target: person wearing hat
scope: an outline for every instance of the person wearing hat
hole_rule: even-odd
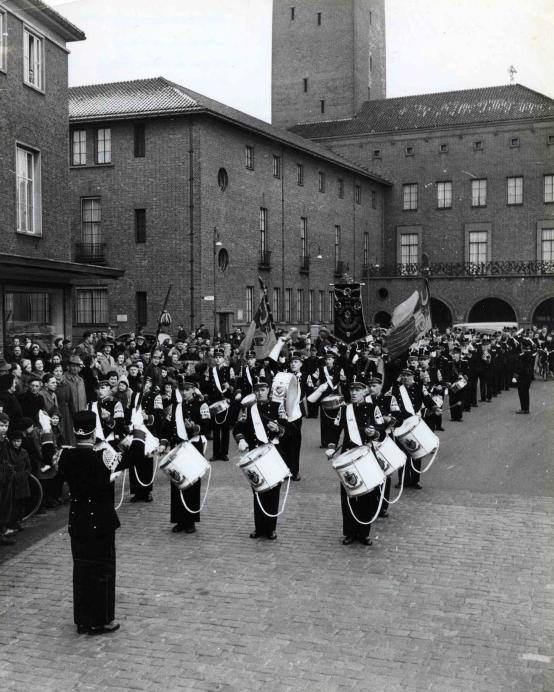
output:
[[[527,337],[523,337],[520,341],[521,346],[521,350],[516,361],[513,376],[517,384],[518,394],[520,405],[520,409],[515,413],[522,414],[529,414],[530,404],[530,388],[534,375],[535,354],[534,350],[535,346],[533,340]]]
[[[478,372],[480,391],[480,402],[491,402],[492,398],[492,365],[491,367],[492,356],[490,350],[490,340],[488,336],[484,335],[481,340],[480,357],[479,361]]]
[[[368,387],[366,383],[359,381],[354,381],[349,384],[350,403],[340,410],[340,417],[339,434],[343,435],[341,453],[368,443],[384,439],[386,425],[383,417],[378,408],[372,403],[366,402]],[[373,545],[370,536],[371,525],[369,521],[374,517],[379,505],[379,499],[380,489],[374,489],[369,493],[349,498],[341,482],[340,488],[342,517],[343,521],[343,544],[348,545],[357,540],[367,546]],[[333,456],[335,452],[335,445],[330,445],[327,456]]]
[[[235,374],[232,368],[225,364],[224,349],[216,348],[214,352],[214,363],[208,372],[207,391],[210,405],[222,401],[231,402],[234,389]],[[213,450],[211,461],[219,460],[228,461],[230,429],[229,409],[213,415],[212,420]]]
[[[160,440],[163,436],[164,420],[163,400],[159,388],[154,385],[147,368],[144,381],[144,394],[141,402],[141,406],[144,424],[151,433]],[[149,503],[153,501],[152,493],[155,476],[155,463],[152,455],[143,455],[139,462],[135,464],[129,474],[129,484],[131,496],[130,503],[136,503],[140,502]],[[138,391],[133,397],[131,407],[135,411],[140,395]]]
[[[76,346],[75,350],[75,354],[81,358],[85,355],[95,356],[94,336],[91,331],[88,330],[83,332],[83,336],[81,342]]]
[[[23,415],[30,418],[34,421],[38,421],[38,412],[45,407],[44,399],[41,395],[42,383],[42,378],[35,374],[30,380],[28,390],[18,397],[23,411]]]
[[[77,632],[98,635],[115,632],[120,626],[115,621],[115,585],[116,579],[115,532],[120,523],[114,507],[111,474],[134,465],[144,454],[145,433],[141,430],[142,418],[139,412],[132,415],[133,439],[129,449],[120,457],[113,458],[113,452],[107,453],[105,449],[95,450],[94,446],[96,435],[96,416],[93,411],[83,410],[75,413],[73,419],[76,447],[63,450],[59,460],[59,473],[68,483],[71,496],[68,530],[70,536],[73,561],[73,589],[74,621],[77,627]]]
[[[461,354],[461,348],[458,346],[454,346],[451,351],[451,357],[448,365],[448,369],[445,374],[446,386],[449,392],[449,398],[450,420],[454,422],[462,422],[465,399],[465,386],[461,389],[457,388],[461,382],[467,382],[468,374],[467,362],[462,361]]]
[[[306,400],[307,418],[313,418],[317,419],[318,415],[318,403],[309,401],[307,397],[314,392],[319,385],[320,360],[317,354],[317,348],[314,344],[310,346],[310,351],[309,356],[303,361],[302,369],[305,375],[305,384]]]
[[[290,425],[284,407],[278,401],[270,401],[269,397],[270,385],[261,379],[254,384],[254,393],[256,397],[256,402],[250,406],[243,408],[243,413],[237,421],[233,429],[233,435],[238,445],[239,451],[243,453],[273,441],[282,457],[281,446],[285,441]],[[249,536],[254,539],[264,536],[274,541],[277,537],[276,531],[277,517],[268,515],[276,515],[279,510],[279,503],[281,483],[258,496],[253,492],[255,530]]]
[[[31,465],[28,453],[22,446],[24,433],[20,430],[16,430],[9,435],[10,448],[9,446],[9,459],[14,469],[13,486],[13,502],[11,515],[8,525],[8,529],[12,531],[23,531],[22,520],[25,514],[25,506],[27,498],[31,495],[29,480],[31,473]]]
[[[112,389],[110,383],[107,379],[100,379],[96,387],[96,401],[89,404],[88,408],[97,411],[105,439],[112,441],[112,446],[117,447],[117,443],[125,436],[125,411],[121,402],[112,395]]]
[[[19,424],[20,419],[23,417],[23,411],[20,403],[16,395],[16,379],[13,373],[0,374],[0,405],[3,411],[11,422],[11,429],[15,429]]]
[[[339,437],[339,426],[337,414],[340,412],[339,409],[327,409],[320,404],[326,396],[341,395],[341,368],[336,362],[336,354],[330,350],[326,352],[324,359],[324,364],[320,366],[319,377],[320,385],[314,393],[317,397],[320,407],[320,444],[321,448],[327,448],[329,444],[337,444]]]
[[[173,430],[171,438],[172,446],[176,446],[187,440],[204,456],[206,452],[207,442],[205,436],[201,434],[201,427],[203,419],[201,410],[204,403],[204,398],[198,387],[198,382],[194,375],[178,375],[177,381],[178,385],[172,418]],[[195,524],[200,521],[201,478],[193,484],[184,490],[180,490],[174,483],[170,483],[170,522],[174,524],[172,531],[176,533],[183,531],[188,534],[196,532]]]
[[[70,400],[71,402],[70,411],[84,410],[87,406],[87,400],[85,384],[83,379],[80,374],[84,364],[81,358],[77,355],[71,355],[68,360],[68,369],[64,374],[62,381],[66,383],[70,391]],[[73,441],[69,439],[65,441],[71,445]],[[71,431],[74,429],[71,426]]]
[[[10,457],[10,449],[7,435],[10,422],[9,416],[4,413],[0,413],[0,545],[12,545],[16,542],[12,535],[13,531],[9,531],[8,535],[6,535],[12,514],[13,500],[13,487],[15,474],[15,470]]]

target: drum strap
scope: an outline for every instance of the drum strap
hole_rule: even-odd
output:
[[[323,369],[325,377],[328,384],[331,389],[335,390],[337,385],[333,385],[333,381],[326,365]]]
[[[354,411],[354,408],[352,404],[348,404],[346,408],[346,420],[350,439],[354,444],[358,446],[362,446],[362,441]]]
[[[404,385],[400,385],[399,392],[401,396],[402,402],[406,411],[412,415],[415,415],[415,411],[411,400],[407,391]]]
[[[186,431],[186,427],[183,420],[182,401],[180,401],[177,405],[175,413],[175,418],[177,434],[180,439],[187,441],[188,439],[188,435]]]
[[[251,412],[252,421],[257,439],[265,444],[269,443],[269,440],[258,409],[257,403],[253,404],[250,410]]]
[[[215,384],[220,393],[224,394],[223,393],[217,369],[217,367],[212,367],[212,372]]]
[[[97,401],[91,403],[91,411],[95,412],[96,418],[96,430],[95,434],[98,439],[104,440],[105,438],[100,419]]]

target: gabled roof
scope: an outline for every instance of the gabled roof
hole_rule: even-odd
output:
[[[439,129],[452,127],[554,117],[554,100],[519,84],[400,97],[365,102],[354,118],[316,123],[305,123],[294,126],[290,131],[312,139],[354,136],[364,134]]]
[[[69,114],[71,123],[82,123],[192,114],[206,114],[228,122],[266,137],[281,145],[285,145],[347,169],[361,176],[372,179],[383,184],[390,185],[388,181],[364,168],[353,163],[328,149],[290,132],[273,126],[266,122],[172,82],[162,77],[157,78],[73,87],[69,88]]]
[[[56,27],[57,32],[68,42],[86,40],[85,33],[42,0],[27,0],[25,11],[32,15],[42,16],[53,23]]]

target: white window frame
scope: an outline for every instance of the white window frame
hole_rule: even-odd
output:
[[[274,287],[272,297],[272,313],[275,320],[280,321],[281,315],[281,291],[280,287]]]
[[[308,321],[310,324],[313,320],[314,310],[314,303],[315,291],[311,288],[308,293]]]
[[[334,290],[329,291],[328,317],[328,321],[332,323],[334,320]]]
[[[325,321],[324,320],[325,308],[325,291],[323,290],[319,290],[318,307],[318,320],[321,322]]]
[[[407,184],[403,184],[402,188],[403,196],[403,210],[410,211],[417,211],[418,207],[418,183],[409,183]]]
[[[100,196],[86,197],[81,198],[81,241],[84,245],[97,246],[102,243],[102,205]],[[92,217],[88,219],[84,219],[87,212]],[[92,218],[93,216],[97,216],[97,218]]]
[[[341,260],[341,225],[336,224],[334,228],[335,229],[334,250],[334,267],[336,271]]]
[[[485,230],[468,231],[468,261],[472,264],[486,264],[489,256],[489,233]]]
[[[76,287],[75,292],[75,324],[107,324],[109,320],[108,288],[103,287],[95,287]],[[90,306],[83,307],[81,304],[85,298],[90,302]],[[83,314],[83,309],[88,310],[89,314]],[[91,319],[81,319],[90,316]],[[99,305],[95,304],[98,299]]]
[[[298,163],[296,164],[297,168],[297,172],[296,181],[298,186],[303,186],[304,184],[304,167],[302,163]]]
[[[361,204],[362,200],[362,189],[360,184],[355,184],[355,203],[357,204]]]
[[[281,179],[281,156],[276,154],[273,154],[273,177],[277,179]]]
[[[284,317],[286,323],[291,323],[292,319],[292,288],[285,288],[285,312]]]
[[[39,151],[20,143],[16,143],[15,155],[16,203],[16,226],[17,232],[38,237],[42,236],[42,209],[41,186],[41,155]],[[25,208],[24,221],[21,212],[21,193],[25,196],[23,202]],[[32,162],[32,177],[29,177],[29,156]],[[25,172],[20,169],[25,156]],[[29,207],[29,198],[31,198],[30,205]]]
[[[23,30],[23,82],[27,85],[42,92],[44,91],[44,37],[28,27],[24,25]],[[31,38],[33,47],[31,52]]]
[[[540,231],[540,260],[545,261],[554,262],[554,228],[541,228]],[[545,253],[545,244],[549,244],[549,248]]]
[[[7,18],[7,14],[4,10],[0,9],[0,71],[7,72],[7,49],[8,39]]]
[[[308,221],[307,217],[301,217],[300,224],[301,255],[303,259],[308,256]]]
[[[254,313],[254,286],[246,286],[245,308],[245,317],[246,321],[250,323],[252,321]]]
[[[400,254],[399,256],[400,264],[404,266],[417,265],[419,260],[419,234],[412,232],[404,232],[400,234],[399,243]]]
[[[249,170],[254,170],[255,164],[255,151],[253,145],[245,145],[245,167]]]
[[[111,132],[111,128],[107,127],[105,128],[97,128],[95,132],[95,163],[100,165],[111,164],[112,160]],[[104,146],[100,149],[100,142]],[[101,137],[101,133],[103,133]]]
[[[483,207],[487,206],[487,181],[486,177],[481,179],[475,179],[471,181],[471,207]]]
[[[297,289],[296,302],[296,314],[297,322],[301,324],[304,320],[304,289]]]
[[[452,209],[452,181],[442,181],[437,183],[437,209]]]
[[[259,214],[260,252],[260,258],[263,258],[264,254],[267,249],[267,224],[268,212],[267,208],[260,207]]]
[[[544,182],[543,185],[543,195],[544,203],[547,204],[554,203],[554,175],[548,174],[543,177]]]
[[[71,149],[71,166],[84,166],[87,162],[87,130],[73,130],[72,134]]]
[[[512,176],[507,178],[507,205],[512,206],[518,206],[523,205],[523,176]]]
[[[364,233],[363,256],[363,265],[364,267],[368,267],[369,261],[369,232],[365,231]]]
[[[325,172],[323,171],[319,171],[318,174],[318,190],[321,194],[325,192]]]

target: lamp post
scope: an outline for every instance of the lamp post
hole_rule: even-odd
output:
[[[218,249],[223,245],[221,241],[219,236],[219,232],[214,225],[213,232],[213,337],[215,338],[217,330],[216,293],[216,261]]]

